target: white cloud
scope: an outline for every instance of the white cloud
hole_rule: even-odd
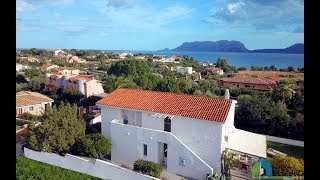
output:
[[[16,3],[16,11],[21,12],[33,11],[37,9],[38,8],[34,5],[25,1],[21,0],[17,0]]]
[[[241,9],[242,6],[245,6],[245,3],[241,2],[236,2],[238,3],[231,3],[227,4],[227,8],[230,14],[231,13],[232,14],[236,12],[240,9]],[[222,9],[223,11],[223,8]]]
[[[274,29],[289,31],[300,25],[304,23],[304,6],[303,1],[299,0],[247,0],[245,2],[241,0],[233,3],[226,3],[224,9],[217,9],[211,10],[211,16],[204,19],[203,21],[209,23],[221,23],[221,24],[234,26],[237,25],[249,25],[261,30]],[[301,28],[296,30],[301,32]]]
[[[65,6],[70,5],[74,3],[74,0],[57,0],[53,1],[49,0],[17,0],[16,3],[16,10],[17,12],[21,12],[34,11],[40,9],[41,7],[50,6]]]

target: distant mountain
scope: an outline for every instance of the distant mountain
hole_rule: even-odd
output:
[[[186,42],[176,48],[170,50],[173,51],[196,51],[217,52],[235,52],[256,53],[278,53],[297,54],[303,54],[304,52],[304,44],[301,43],[295,44],[289,47],[282,49],[266,49],[248,50],[242,42],[236,41],[221,40],[216,42],[212,41],[204,41]],[[158,51],[168,51],[171,49],[166,48]]]
[[[157,50],[160,51],[170,51],[170,49],[169,48],[165,48],[161,50]]]
[[[172,49],[172,51],[199,51],[226,52],[248,52],[248,50],[244,45],[244,44],[238,41],[231,41],[225,40],[221,40],[219,41],[214,42],[212,41],[204,41],[198,42],[200,41],[190,42],[186,42],[179,46],[179,47]]]
[[[289,47],[282,49],[260,49],[249,51],[252,53],[278,53],[295,54],[304,54],[304,44],[300,43],[296,44],[295,44]]]

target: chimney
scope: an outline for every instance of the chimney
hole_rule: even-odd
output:
[[[224,99],[230,99],[230,94],[228,89],[226,89],[224,97],[226,98]]]

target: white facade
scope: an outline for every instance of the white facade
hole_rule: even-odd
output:
[[[176,69],[178,73],[182,73],[183,74],[187,73],[188,74],[192,74],[192,67],[180,67],[178,65]]]
[[[16,63],[16,71],[20,72],[23,71],[24,71],[29,68],[29,66]]]
[[[133,164],[134,161],[141,158],[150,160],[159,163],[165,164],[167,171],[177,174],[196,179],[205,179],[207,174],[217,173],[221,174],[221,154],[224,149],[224,136],[234,129],[233,121],[234,117],[234,109],[236,101],[233,101],[225,123],[191,118],[187,117],[168,115],[163,115],[155,112],[143,111],[113,107],[102,105],[98,105],[101,109],[101,121],[102,134],[110,138],[112,142],[111,160],[116,162]],[[167,116],[171,117],[171,132],[164,131],[164,120]],[[163,150],[164,144],[167,144],[167,158],[164,158],[164,154]],[[143,151],[144,144],[147,145],[147,156],[144,156]],[[123,124],[124,119],[128,120],[128,124]]]

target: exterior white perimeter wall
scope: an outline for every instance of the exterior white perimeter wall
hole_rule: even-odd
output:
[[[221,156],[222,146],[221,146],[223,137],[222,136],[222,127],[223,123],[178,116],[174,116],[171,120],[171,130],[172,134],[178,138],[182,142],[191,150],[204,161],[213,168],[213,171],[217,173],[221,173]],[[142,113],[142,127],[157,130],[164,131],[164,118],[167,116],[157,117],[155,112],[142,111],[138,111],[127,109],[127,114],[128,124],[133,125],[137,122],[140,117],[137,113]],[[102,134],[110,138],[114,144],[114,140],[110,136],[110,122],[115,119],[122,121],[123,115],[120,108],[113,107],[100,105],[101,109],[101,122]],[[233,121],[234,111],[229,114],[230,119],[229,123],[233,125]],[[132,146],[136,146],[136,144],[132,144]],[[128,145],[128,148],[132,148],[132,147]]]
[[[67,154],[65,156],[61,156],[57,154],[51,153],[34,151],[28,148],[24,148],[24,153],[25,157],[38,161],[42,162],[63,168],[87,174],[104,179],[111,180],[120,180],[124,179],[137,180],[148,180],[152,179],[159,180],[161,179],[145,175],[129,170],[108,162],[97,159],[93,162],[73,155]]]
[[[212,168],[201,159],[176,137],[172,133],[164,131],[156,130],[149,129],[126,124],[118,123],[119,120],[113,120],[110,125],[110,133],[112,142],[111,159],[114,162],[128,164],[133,164],[134,161],[140,159],[144,159],[152,161],[157,163],[161,163],[162,149],[161,144],[166,143],[168,148],[167,151],[167,171],[177,174],[196,179],[205,179],[207,175],[213,174]],[[143,151],[143,144],[147,145],[147,156],[144,156]],[[185,163],[183,164],[179,164],[181,159],[184,159]]]
[[[300,141],[289,139],[283,138],[272,136],[266,135],[266,139],[267,141],[276,142],[284,144],[286,144],[294,146],[304,147],[304,141]]]

